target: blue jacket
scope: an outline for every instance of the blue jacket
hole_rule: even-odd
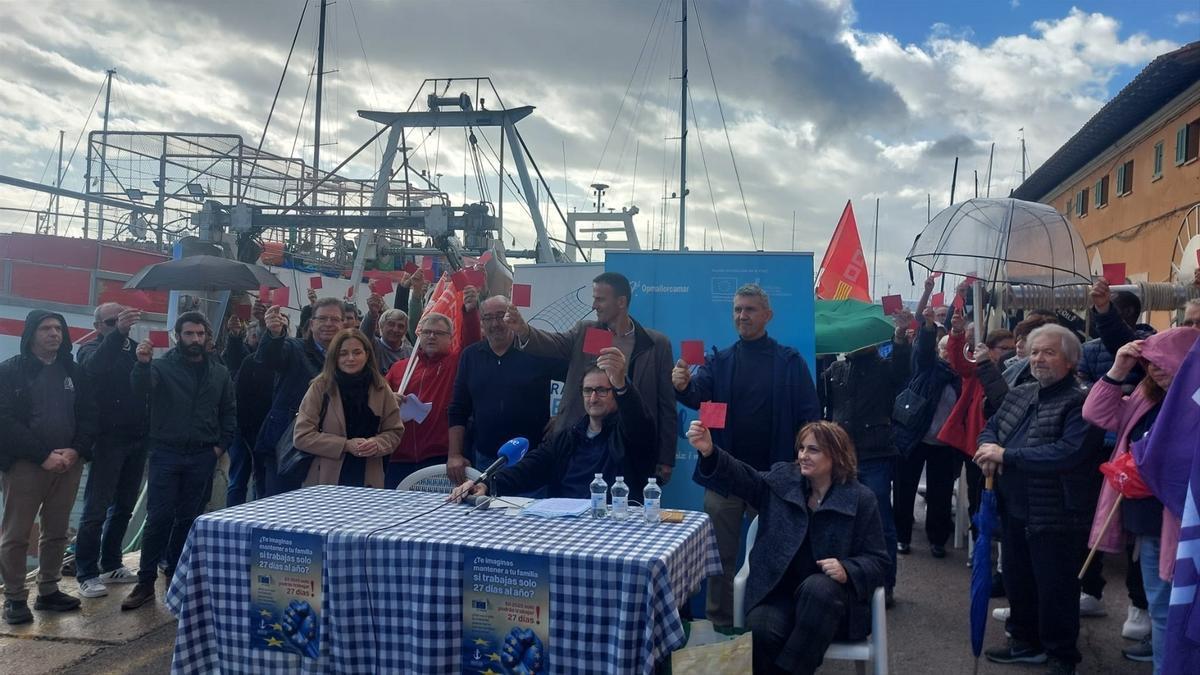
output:
[[[1146,324],[1139,324],[1131,328],[1124,322],[1116,308],[1110,305],[1106,313],[1098,313],[1093,307],[1090,311],[1100,337],[1083,343],[1080,362],[1077,367],[1077,374],[1089,385],[1095,382],[1107,373],[1114,363],[1116,352],[1125,344],[1134,340],[1145,339],[1156,332],[1154,328]],[[1123,384],[1129,387],[1135,386],[1145,375],[1144,370],[1139,366],[1131,370]]]
[[[898,450],[906,456],[925,435],[933,419],[940,398],[945,387],[950,385],[961,395],[961,380],[948,364],[940,360],[937,355],[938,330],[923,323],[917,333],[912,354],[912,367],[913,373],[905,389],[919,395],[925,404],[921,412],[910,426],[904,426],[898,423],[894,423],[894,438]]]
[[[845,569],[855,602],[848,609],[848,640],[860,640],[869,633],[870,621],[869,601],[875,589],[884,583],[884,571],[889,563],[877,501],[873,493],[854,479],[832,485],[817,510],[808,509],[809,484],[794,461],[774,464],[769,472],[759,472],[715,446],[714,453],[698,462],[697,480],[701,485],[722,493],[730,493],[743,499],[759,513],[759,527],[755,544],[750,553],[751,573],[744,593],[747,613],[763,601],[782,580],[805,539],[809,539],[814,559],[837,558]]]
[[[325,357],[311,338],[274,337],[268,332],[264,332],[254,358],[257,362],[275,373],[274,393],[269,411],[259,430],[254,449],[257,454],[274,455],[276,445],[289,424],[293,421],[312,380],[323,368]]]
[[[803,425],[821,419],[821,408],[811,373],[805,359],[793,348],[779,344],[768,336],[763,336],[775,346],[773,405],[773,418],[771,462],[792,461],[795,457],[795,436]],[[705,360],[705,364],[697,367],[686,390],[676,394],[677,401],[691,409],[698,409],[701,402],[714,401],[728,403],[731,398],[734,357],[734,346],[721,350],[714,350]],[[713,441],[723,447],[734,447],[731,429],[712,429]]]

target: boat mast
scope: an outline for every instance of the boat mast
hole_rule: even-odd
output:
[[[321,122],[324,64],[325,33],[326,21],[327,0],[321,0],[320,4],[318,44],[316,74],[315,116],[314,133],[313,170],[314,183],[320,180],[319,174],[321,139]],[[318,204],[318,191],[314,189],[312,196],[312,204],[315,208]]]
[[[686,166],[688,89],[687,42],[687,6],[688,0],[681,0],[682,13],[681,18],[681,33],[682,37],[681,66],[680,157],[679,200],[679,239],[678,244],[679,250],[686,250],[685,227],[685,208],[687,192],[686,183]]]
[[[58,165],[56,187],[62,190],[63,174],[63,170],[62,166],[63,156],[64,131],[60,130],[59,134]],[[56,236],[59,232],[60,202],[60,195],[56,194],[54,198],[54,233]]]
[[[1021,170],[1022,184],[1026,179],[1026,150],[1023,127],[1019,130],[1021,134],[1020,142],[1021,146]]]
[[[100,150],[100,160],[99,193],[104,197],[105,189],[107,136],[108,129],[111,97],[112,79],[116,69],[107,69],[106,74],[106,96],[102,127],[102,144]],[[104,236],[104,207],[102,203],[98,207],[98,240],[102,240]]]

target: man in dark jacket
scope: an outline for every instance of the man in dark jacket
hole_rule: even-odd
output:
[[[96,308],[94,325],[98,336],[80,347],[78,361],[89,379],[99,414],[99,432],[96,438],[75,548],[76,575],[82,597],[107,596],[107,584],[135,583],[137,576],[122,564],[122,543],[140,491],[145,466],[148,400],[133,393],[130,375],[136,361],[135,352],[137,345],[129,336],[130,330],[141,317],[140,310],[106,302]]]
[[[907,325],[896,327],[892,342],[892,353],[888,359],[881,358],[875,346],[866,347],[848,354],[845,360],[835,362],[822,374],[818,392],[822,400],[823,418],[839,423],[850,435],[854,443],[858,464],[858,481],[873,491],[876,497],[891,563],[885,571],[885,591],[889,606],[893,601],[893,591],[896,581],[897,538],[891,498],[899,453],[893,440],[891,418],[896,397],[903,389],[911,371],[911,349],[907,336]]]
[[[986,476],[997,475],[1003,534],[1003,582],[1012,607],[1007,626],[1012,637],[1007,646],[986,651],[987,659],[1001,663],[1045,663],[1049,657],[1052,673],[1074,673],[1081,656],[1076,644],[1079,630],[1078,598],[1081,586],[1076,576],[1083,557],[1096,497],[1093,478],[1102,449],[1102,433],[1086,424],[1081,415],[1085,394],[1073,377],[1082,348],[1070,329],[1047,323],[1029,336],[1031,373],[1037,381],[1013,388],[978,438],[979,446],[974,459]]]
[[[1155,329],[1147,324],[1138,324],[1137,320],[1141,313],[1141,302],[1135,294],[1124,291],[1112,293],[1106,280],[1099,278],[1092,287],[1091,296],[1093,305],[1090,311],[1099,336],[1083,344],[1081,360],[1078,369],[1079,378],[1089,385],[1100,379],[1113,365],[1116,352],[1125,344],[1132,341],[1146,338],[1156,333]],[[1146,374],[1141,366],[1131,370],[1123,385],[1127,395]]]
[[[149,340],[143,341],[136,350],[137,362],[130,376],[135,395],[150,397],[149,462],[147,481],[147,510],[137,583],[122,605],[122,610],[135,609],[154,599],[158,564],[161,558],[178,555],[168,544],[174,528],[185,536],[196,516],[202,512],[217,460],[232,444],[236,431],[236,401],[228,371],[205,349],[211,329],[206,318],[198,312],[185,312],[178,317],[174,327],[176,346],[162,357],[152,360],[153,348]],[[167,559],[167,568],[173,570],[178,560]]]
[[[657,455],[653,420],[627,376],[625,356],[616,347],[602,349],[596,365],[587,371],[580,386],[586,412],[576,423],[551,437],[515,464],[502,470],[487,484],[462,483],[450,497],[457,502],[470,493],[477,495],[512,495],[530,492],[546,486],[548,497],[587,499],[590,495],[589,487],[596,473],[602,474],[610,487],[617,476],[623,476],[630,489],[630,499],[640,501],[643,487],[654,472]]]
[[[287,337],[287,319],[278,307],[271,307],[264,316],[265,330],[254,358],[257,362],[276,375],[274,391],[269,411],[258,432],[254,450],[265,465],[266,496],[271,496],[299,488],[304,479],[307,467],[302,465],[290,475],[280,475],[276,469],[276,446],[292,423],[311,381],[322,369],[325,359],[325,351],[335,335],[343,328],[344,306],[341,300],[326,296],[313,303],[312,318],[304,339]]]
[[[266,471],[262,457],[253,451],[256,438],[270,407],[275,383],[275,374],[252,357],[261,340],[262,326],[258,321],[251,321],[245,326],[230,331],[228,344],[241,343],[245,358],[231,360],[226,357],[226,365],[230,368],[235,387],[235,397],[237,401],[238,435],[229,451],[230,462],[229,479],[226,496],[226,506],[235,506],[246,502],[248,486],[253,478],[255,496],[260,498],[266,495]]]
[[[588,328],[600,328],[613,334],[612,342],[626,357],[630,381],[649,411],[655,423],[658,457],[657,473],[660,484],[666,485],[674,468],[677,439],[677,413],[674,390],[669,379],[673,363],[671,344],[664,334],[642,326],[628,314],[632,291],[628,279],[619,273],[606,272],[593,279],[592,298],[598,321],[580,321],[567,333],[553,333],[531,328],[525,321],[516,307],[511,304],[506,314],[506,321],[516,334],[518,348],[541,357],[569,360],[568,372],[561,403],[561,408],[555,422],[555,431],[561,431],[572,426],[584,411],[578,388],[585,372],[596,361],[596,357],[582,351]]]
[[[34,609],[60,612],[78,610],[81,601],[58,590],[70,516],[82,471],[82,462],[90,458],[96,423],[95,400],[88,392],[86,378],[72,359],[68,327],[62,315],[35,309],[27,315],[21,340],[21,353],[0,364],[0,427],[4,435],[0,448],[0,483],[3,502],[3,519],[0,523],[0,574],[5,588],[4,620],[11,625],[33,621],[27,604],[26,575],[26,554],[31,527],[40,514],[38,593]]]
[[[773,316],[767,293],[758,284],[745,284],[736,291],[733,300],[733,321],[740,340],[730,347],[714,353],[692,371],[681,358],[671,373],[678,402],[697,410],[702,402],[715,401],[728,404],[727,427],[713,431],[714,440],[730,454],[759,471],[766,471],[776,462],[791,460],[794,456],[795,436],[803,425],[820,418],[820,405],[808,364],[795,349],[780,344],[767,335],[767,325]],[[733,584],[744,517],[757,515],[741,498],[706,488],[703,509],[712,518],[724,574],[709,578],[705,614],[717,627],[731,627],[733,622]]]

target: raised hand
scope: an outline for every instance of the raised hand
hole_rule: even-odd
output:
[[[680,392],[687,390],[691,380],[690,367],[683,359],[679,359],[673,368],[671,374],[671,379],[673,387]]]
[[[479,303],[479,290],[473,286],[469,285],[463,289],[464,299],[464,310],[470,312],[477,308]]]
[[[530,329],[517,307],[510,303],[505,313],[504,320],[505,324],[521,339],[527,339],[530,331]]]
[[[128,335],[132,326],[141,319],[142,311],[135,308],[126,308],[117,316],[117,330],[123,335]]]
[[[1135,340],[1124,345],[1119,349],[1114,358],[1114,362],[1108,373],[1109,377],[1116,380],[1124,380],[1127,375],[1138,363],[1142,356],[1143,340]]]
[[[690,425],[686,434],[689,444],[699,452],[702,456],[707,457],[713,452],[713,445],[710,431],[698,420],[693,420]]]
[[[597,366],[605,372],[614,388],[620,389],[625,387],[626,365],[626,360],[624,355],[617,347],[606,347],[601,350],[597,360]]]
[[[286,317],[282,313],[280,306],[272,306],[266,312],[264,319],[265,327],[270,334],[275,337],[279,337],[285,334],[287,325]]]
[[[135,356],[140,363],[149,364],[153,357],[153,346],[149,339],[144,339],[138,346],[135,352]]]
[[[1107,313],[1111,300],[1111,291],[1107,280],[1103,278],[1098,278],[1092,286],[1090,294],[1093,306],[1098,313]]]

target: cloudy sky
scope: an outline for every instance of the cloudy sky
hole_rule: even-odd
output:
[[[1035,168],[1154,57],[1200,37],[1200,13],[1194,0],[1078,0],[690,0],[689,47],[692,115],[688,157],[688,246],[694,248],[787,250],[794,247],[820,256],[847,199],[853,200],[869,260],[876,198],[880,200],[878,292],[911,292],[902,258],[926,219],[927,194],[935,212],[949,203],[953,159],[960,157],[956,200],[973,196],[976,170],[983,191],[993,142],[992,195],[1004,195],[1019,182],[1021,128]],[[639,205],[638,227],[644,238],[675,248],[678,203],[663,199],[678,188],[679,0],[462,0],[424,1],[340,0],[329,9],[325,100],[323,168],[332,168],[369,138],[376,128],[356,117],[358,108],[405,110],[426,77],[489,76],[507,106],[535,105],[538,110],[519,127],[560,203],[587,208],[590,182],[611,183],[607,206]],[[66,130],[68,156],[82,129],[99,129],[99,106],[89,115],[107,68],[116,68],[110,129],[240,133],[248,145],[257,144],[305,0],[91,0],[83,2],[0,0],[0,173],[51,183],[59,129]],[[311,0],[264,148],[277,154],[311,157],[312,101],[306,100],[315,53],[317,0]],[[442,185],[456,203],[463,199],[464,139],[449,130],[428,135],[412,167],[443,174]],[[532,227],[508,194],[505,219],[518,248],[533,247]],[[44,197],[0,187],[0,208],[44,208]],[[33,230],[34,217],[17,210],[2,210],[0,230]],[[372,147],[342,173],[367,178],[375,170]],[[64,186],[82,190],[82,143]],[[479,200],[472,169],[465,197]],[[562,236],[563,225],[554,217],[551,235]],[[498,147],[495,130],[485,134]]]

